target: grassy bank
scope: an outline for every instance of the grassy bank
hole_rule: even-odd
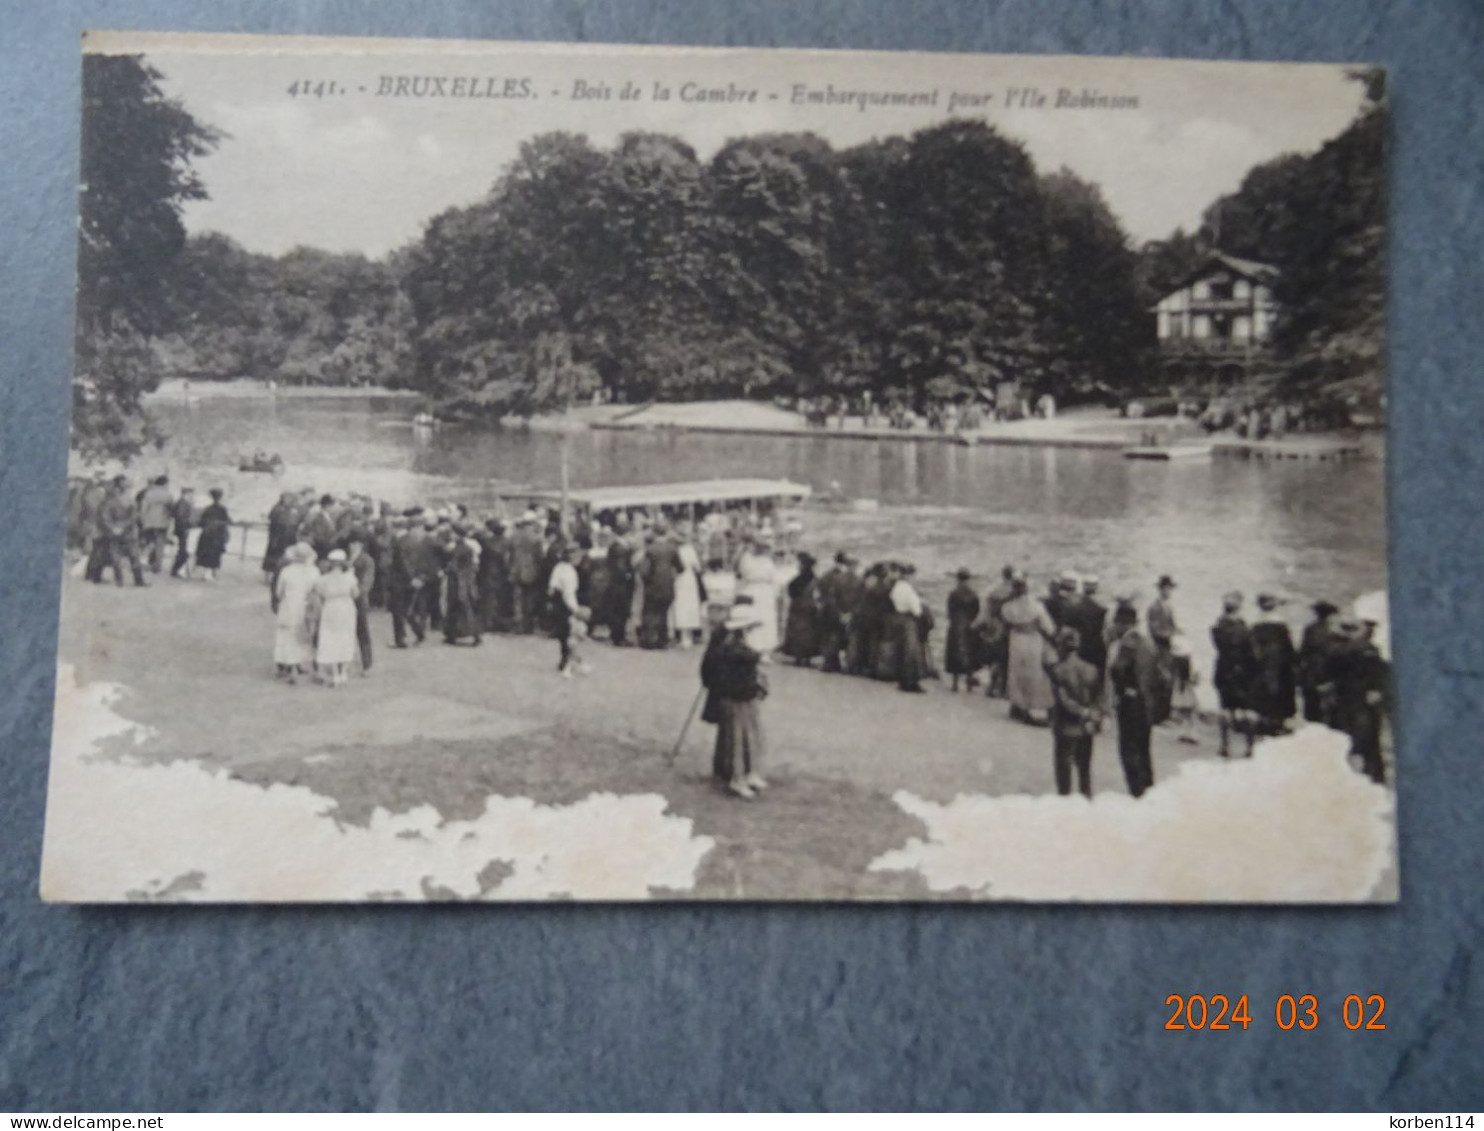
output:
[[[1009,722],[1003,703],[935,688],[926,696],[902,696],[891,685],[774,665],[772,694],[765,706],[775,789],[751,805],[719,793],[709,779],[710,726],[694,722],[673,765],[667,759],[696,694],[697,651],[644,652],[589,645],[594,674],[572,682],[555,676],[556,644],[542,638],[487,637],[483,648],[449,647],[436,640],[402,651],[391,650],[389,619],[374,613],[376,664],[370,677],[333,692],[308,682],[293,688],[274,682],[271,661],[273,625],[264,590],[251,570],[237,566],[217,584],[160,580],[146,591],[67,581],[60,653],[84,683],[107,680],[125,688],[116,710],[156,733],[147,745],[107,751],[159,764],[189,760],[256,787],[300,786],[332,800],[331,820],[366,828],[378,809],[402,815],[430,805],[443,821],[468,820],[491,794],[562,806],[595,794],[654,794],[716,844],[702,863],[693,889],[668,893],[678,897],[779,898],[926,898],[932,894],[915,873],[868,871],[869,862],[925,831],[892,797],[900,789],[945,804],[962,793],[1043,795],[1052,792],[1049,733]],[[1189,747],[1157,734],[1155,768],[1162,778],[1188,759],[1212,758],[1210,736]],[[1093,781],[1104,796],[1124,793],[1111,735],[1100,740]]]

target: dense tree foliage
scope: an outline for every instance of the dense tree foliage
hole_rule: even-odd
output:
[[[298,248],[279,258],[251,253],[224,236],[210,233],[190,239],[175,262],[170,279],[173,330],[156,343],[157,362],[164,374],[202,380],[247,378],[272,379],[289,384],[398,386],[406,383],[410,369],[409,348],[410,306],[398,283],[399,256],[389,261],[372,261],[363,256]]]
[[[187,240],[180,213],[186,201],[203,199],[206,194],[191,161],[211,151],[219,139],[215,131],[197,122],[179,103],[163,96],[159,73],[135,56],[89,56],[84,59],[77,309],[72,427],[74,447],[89,458],[129,458],[157,437],[141,407],[141,397],[157,386],[160,375],[150,339],[169,328],[174,314],[169,279]]]
[[[625,400],[863,392],[916,403],[1013,379],[1056,394],[1140,380],[1147,353],[1147,315],[1138,307],[1134,253],[1097,191],[1064,172],[1041,179],[1024,150],[982,122],[955,121],[838,153],[815,135],[761,135],[732,141],[704,164],[686,143],[658,134],[630,133],[608,152],[568,134],[532,138],[484,201],[437,216],[409,255],[405,283],[412,307],[414,368],[419,386],[457,410],[492,416],[531,410],[551,401],[530,391],[542,358],[562,357],[566,379],[544,382],[562,401],[600,387]]]
[[[1150,306],[1216,250],[1272,263],[1281,270],[1273,379],[1295,397],[1323,388],[1381,389],[1385,121],[1379,72],[1359,72],[1369,99],[1352,127],[1311,155],[1287,155],[1252,169],[1237,191],[1213,203],[1199,228],[1133,249],[1098,189],[1067,170],[1038,172],[1023,147],[981,121],[956,120],[838,151],[814,134],[766,134],[733,139],[706,161],[674,136],[631,132],[607,150],[560,131],[531,138],[483,199],[432,217],[419,240],[382,261],[300,247],[277,258],[250,252],[220,234],[185,237],[181,206],[206,194],[192,166],[219,138],[161,92],[158,73],[136,58],[89,57],[85,63],[82,210],[74,438],[85,454],[130,456],[153,436],[139,399],[165,376],[415,388],[450,412],[494,419],[568,405],[600,391],[623,400],[859,394],[910,404],[974,395],[1008,379],[1061,398],[1147,389],[1155,371]]]

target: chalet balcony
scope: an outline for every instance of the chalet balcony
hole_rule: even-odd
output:
[[[1171,356],[1226,357],[1240,358],[1264,352],[1265,342],[1253,340],[1217,337],[1198,338],[1190,337],[1168,337],[1159,340],[1160,353]]]
[[[1250,297],[1242,298],[1223,298],[1210,297],[1202,299],[1192,298],[1188,300],[1188,310],[1192,313],[1232,313],[1245,314],[1254,312],[1254,302]]]

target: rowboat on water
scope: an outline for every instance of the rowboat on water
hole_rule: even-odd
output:
[[[239,471],[249,473],[278,474],[282,473],[285,465],[281,456],[275,453],[271,457],[263,453],[257,453],[250,457],[240,457],[238,467]]]

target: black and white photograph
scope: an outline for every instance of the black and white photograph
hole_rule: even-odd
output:
[[[1387,75],[1372,65],[96,32],[83,40],[76,328],[57,685],[41,891],[52,902],[224,902],[638,900],[1388,903],[1399,899],[1387,549],[1385,330]]]

